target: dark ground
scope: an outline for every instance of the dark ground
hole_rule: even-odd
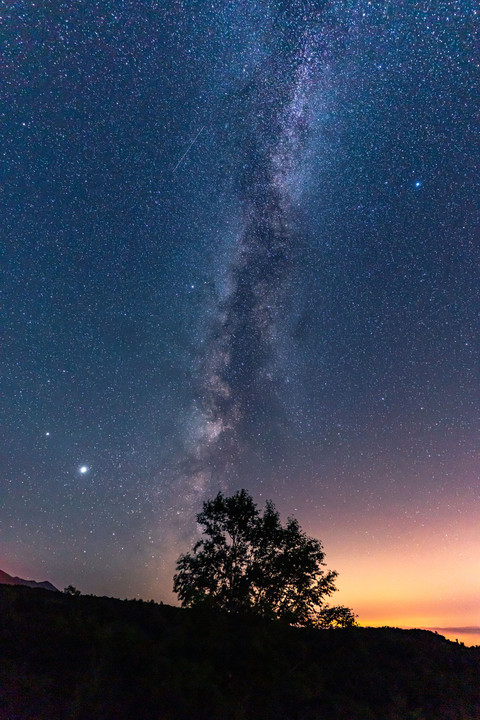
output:
[[[164,605],[91,596],[76,597],[25,587],[0,585],[0,720],[384,720],[480,720],[480,648],[467,648],[428,631],[392,629],[301,630],[252,618],[186,610]]]

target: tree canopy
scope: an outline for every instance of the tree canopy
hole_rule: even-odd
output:
[[[204,502],[202,511],[197,516],[197,521],[203,530],[203,536],[194,546],[192,551],[179,556],[173,587],[184,607],[206,604],[234,613],[252,613],[274,619],[282,619],[293,625],[327,627],[355,625],[355,614],[345,606],[328,606],[325,601],[336,589],[334,582],[338,573],[325,569],[323,545],[319,541],[306,535],[295,518],[289,517],[284,527],[272,502],[268,500],[262,515],[250,495],[243,489],[228,498],[220,492],[214,499]]]

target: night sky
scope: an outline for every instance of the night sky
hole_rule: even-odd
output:
[[[340,572],[335,602],[352,606],[362,623],[453,628],[480,625],[480,490],[477,439],[479,400],[477,375],[479,100],[478,10],[476,0],[375,1],[357,0],[181,0],[7,1],[3,6],[1,227],[4,247],[3,432],[0,485],[0,568],[12,574],[80,588],[83,592],[175,602],[171,583],[176,559],[196,538],[195,516],[205,498],[246,487],[260,507],[271,498],[284,518],[293,514],[308,533],[323,540],[328,566]]]

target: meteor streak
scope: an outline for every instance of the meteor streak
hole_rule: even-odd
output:
[[[189,145],[186,150],[177,162],[175,166],[171,172],[175,172],[186,157],[197,140],[203,130],[204,130],[205,126],[202,126],[191,141]]]

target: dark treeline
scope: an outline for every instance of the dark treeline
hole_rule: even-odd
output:
[[[295,629],[278,622],[205,611],[189,610],[145,602],[62,594],[35,589],[0,585],[0,720],[410,720],[478,720],[480,716],[480,648],[468,648],[427,631],[413,630],[352,628],[328,630]]]

